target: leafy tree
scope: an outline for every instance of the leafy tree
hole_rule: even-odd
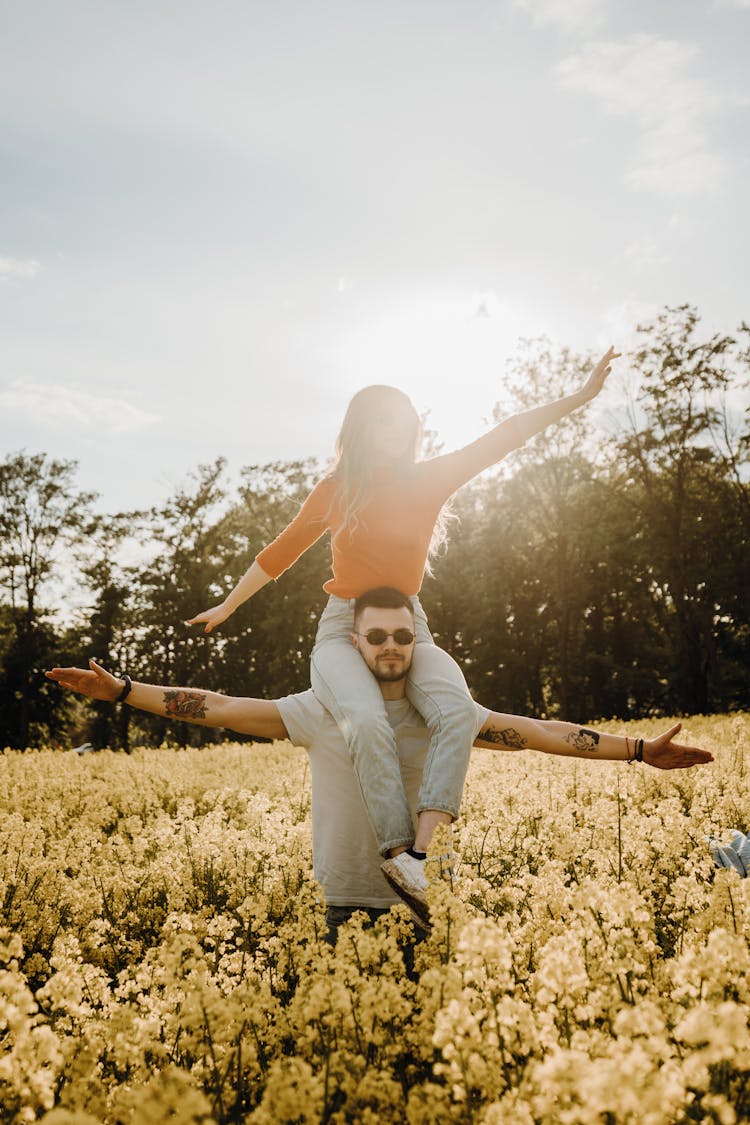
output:
[[[83,613],[76,629],[72,629],[69,644],[74,644],[77,653],[91,655],[110,670],[135,669],[139,648],[139,632],[137,614],[139,573],[133,565],[127,565],[123,560],[129,549],[137,548],[143,536],[143,513],[129,512],[106,517],[101,520],[88,547],[88,559],[81,567],[83,578],[91,593],[92,600]],[[128,708],[114,709],[108,704],[94,701],[88,705],[92,716],[86,736],[97,749],[107,747],[129,749],[131,713]]]
[[[135,587],[136,599],[132,610],[135,628],[132,672],[159,684],[185,684],[210,679],[212,686],[220,686],[221,676],[216,674],[217,655],[220,670],[221,642],[212,648],[207,637],[185,626],[185,622],[203,602],[206,589],[216,588],[224,571],[220,530],[228,494],[222,478],[226,464],[222,458],[213,463],[199,466],[186,485],[179,487],[164,505],[149,512],[144,525],[152,558],[139,572]],[[139,723],[160,740],[168,735],[181,745],[206,741],[210,736],[200,728],[191,728],[183,724],[168,724],[166,720],[139,717]]]
[[[76,462],[48,459],[45,454],[27,455],[21,452],[8,456],[0,465],[0,587],[4,588],[9,605],[12,635],[8,645],[2,684],[4,703],[1,720],[4,740],[11,746],[22,748],[47,736],[54,728],[54,714],[60,694],[51,692],[42,675],[43,668],[54,656],[54,630],[45,619],[45,608],[41,603],[42,593],[61,572],[63,560],[70,551],[92,532],[95,522],[90,509],[95,494],[77,490],[74,485]]]
[[[726,335],[701,336],[697,311],[688,305],[665,309],[652,324],[641,326],[634,359],[639,379],[639,391],[630,404],[630,432],[621,447],[621,454],[638,489],[641,535],[649,544],[648,579],[659,602],[671,642],[670,695],[675,707],[702,712],[728,702],[723,688],[717,622],[730,611],[732,579],[725,566],[727,555],[733,561],[729,571],[746,567],[748,536],[742,529],[748,493],[737,463],[723,456],[712,437],[721,426],[720,404],[732,382],[732,360],[736,358],[736,340]]]

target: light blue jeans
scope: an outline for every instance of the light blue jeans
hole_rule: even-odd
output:
[[[331,596],[321,617],[311,660],[311,683],[317,699],[332,713],[349,747],[365,808],[383,856],[393,848],[414,842],[414,826],[401,775],[396,744],[378,683],[352,644],[354,600]],[[407,696],[428,726],[430,741],[418,799],[417,812],[432,809],[457,817],[475,730],[476,708],[458,664],[434,643],[419,599],[412,597],[417,641],[406,687]]]

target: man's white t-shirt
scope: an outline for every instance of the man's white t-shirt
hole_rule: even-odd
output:
[[[312,835],[314,876],[323,888],[327,905],[387,908],[401,901],[391,889],[380,869],[382,861],[366,812],[348,748],[333,717],[317,700],[312,690],[275,701],[293,744],[307,748],[310,763],[312,794]],[[416,808],[429,737],[424,721],[407,700],[385,701],[386,712],[394,731],[405,789],[416,827]],[[477,704],[476,737],[490,714],[489,710]]]

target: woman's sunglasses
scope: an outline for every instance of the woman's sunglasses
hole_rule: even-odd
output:
[[[373,628],[364,633],[358,633],[357,635],[365,638],[370,645],[375,646],[381,645],[391,636],[397,645],[406,646],[411,644],[415,639],[415,633],[404,627],[395,629],[393,632],[388,632],[382,628]]]

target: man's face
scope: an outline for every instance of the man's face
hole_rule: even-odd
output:
[[[413,636],[414,622],[411,612],[405,606],[397,609],[386,609],[367,607],[361,613],[355,626],[356,630],[352,637],[354,646],[359,650],[368,667],[377,679],[384,682],[396,682],[406,677],[412,662],[415,641],[405,644],[398,643],[392,635],[399,630],[408,630]],[[366,635],[377,629],[384,631],[388,636],[379,644],[370,643]]]

